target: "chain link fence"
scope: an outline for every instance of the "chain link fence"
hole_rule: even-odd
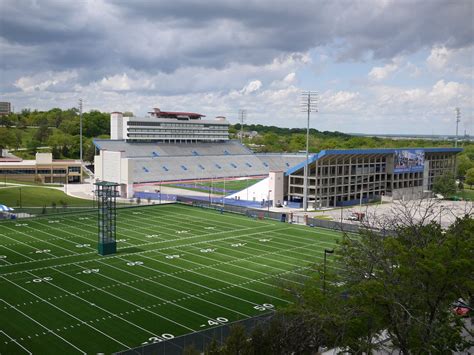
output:
[[[230,333],[233,326],[238,325],[244,326],[248,335],[257,325],[263,327],[269,323],[273,317],[275,313],[271,312],[266,314],[229,323],[224,324],[219,326],[207,329],[168,339],[170,337],[164,333],[162,336],[151,337],[148,343],[138,347],[121,351],[114,354],[119,355],[133,355],[137,354],[146,355],[150,354],[177,355],[181,355],[187,347],[192,347],[199,352],[203,352],[214,339],[218,345],[222,345]]]

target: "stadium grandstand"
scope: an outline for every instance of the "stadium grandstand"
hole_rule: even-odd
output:
[[[229,140],[229,124],[224,117],[219,117],[214,120],[203,120],[204,115],[187,112],[166,112],[155,108],[150,117],[143,118],[135,117],[125,117],[119,112],[111,113],[111,140],[95,139],[94,143],[99,152],[95,157],[95,179],[120,183],[120,196],[129,198],[134,196],[134,185],[194,180],[248,177],[265,177],[272,171],[284,171],[303,162],[306,156],[300,154],[256,154],[236,140]]]
[[[463,149],[453,148],[371,149],[337,150],[326,150],[310,155],[307,163],[303,154],[269,154],[255,153],[237,141],[230,140],[228,132],[229,124],[223,116],[213,120],[203,119],[204,115],[187,112],[166,112],[155,109],[148,118],[126,117],[116,112],[111,114],[111,140],[94,140],[99,153],[95,158],[95,179],[118,183],[120,187],[120,196],[129,198],[134,196],[134,187],[173,182],[250,177],[268,178],[231,196],[237,200],[270,201],[275,205],[287,201],[301,206],[304,198],[304,169],[307,164],[309,173],[307,183],[308,204],[316,208],[328,208],[382,200],[414,199],[431,195],[434,179],[438,176],[456,171],[456,155]]]

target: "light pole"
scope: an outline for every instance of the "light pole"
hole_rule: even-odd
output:
[[[325,295],[326,291],[326,270],[327,254],[332,254],[334,253],[334,249],[324,249],[324,253],[323,274],[323,292]]]
[[[20,208],[22,208],[22,199],[21,186],[19,189],[19,198],[20,202],[19,200],[20,204]]]
[[[458,130],[459,122],[461,121],[460,116],[461,118],[460,108],[458,107],[455,108],[456,116],[456,134],[455,143],[455,147],[457,147],[458,143]]]
[[[80,122],[80,159],[81,165],[82,167],[83,155],[83,101],[81,97],[79,100]]]
[[[270,194],[272,191],[273,190],[268,190],[267,203],[268,208],[267,210],[269,213],[270,209]]]
[[[308,203],[308,173],[309,165],[308,167],[309,153],[309,129],[310,115],[312,111],[317,112],[317,104],[318,96],[317,92],[311,91],[303,91],[301,95],[301,102],[302,112],[307,112],[307,121],[306,144],[306,159],[304,169],[303,206],[305,212],[307,211]]]

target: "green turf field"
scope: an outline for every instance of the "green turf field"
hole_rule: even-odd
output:
[[[243,216],[182,205],[169,205],[121,209],[118,213],[117,224],[118,254],[106,257],[98,256],[96,250],[96,214],[88,213],[0,222],[0,354],[38,353],[47,354],[91,353],[108,353],[138,346],[144,343],[177,336],[260,314],[270,309],[287,305],[288,301],[281,293],[281,286],[286,283],[302,284],[305,270],[309,264],[322,261],[324,248],[333,248],[339,233],[267,220],[256,220]]]

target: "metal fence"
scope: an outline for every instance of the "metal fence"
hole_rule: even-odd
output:
[[[204,352],[208,345],[214,340],[221,346],[230,333],[233,326],[240,325],[244,327],[248,335],[257,325],[264,326],[274,317],[274,312],[229,323],[224,324],[219,326],[191,333],[170,339],[169,340],[167,335],[152,337],[149,343],[135,348],[124,350],[115,354],[125,355],[140,354],[145,355],[152,354],[175,355],[181,355],[187,347],[192,347],[199,352]]]

